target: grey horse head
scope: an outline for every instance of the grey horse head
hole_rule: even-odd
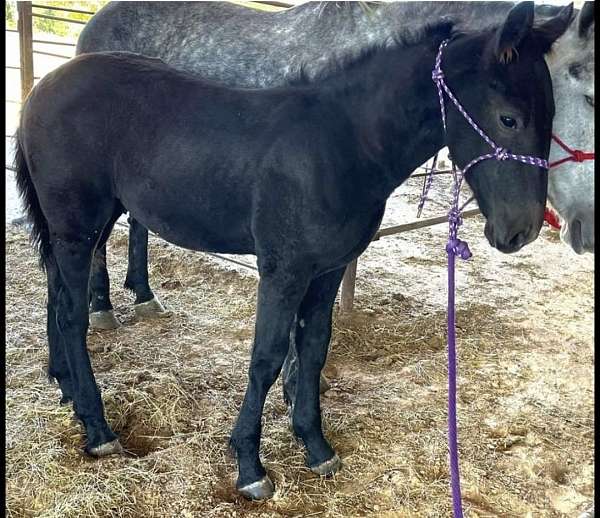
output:
[[[553,82],[556,112],[553,124],[553,133],[571,148],[591,152],[594,148],[594,2],[586,2],[566,33],[555,44],[553,50],[546,58]],[[578,163],[570,161],[551,169],[549,175],[548,199],[561,218],[561,237],[576,253],[594,252],[594,161],[590,160]],[[559,160],[568,154],[554,141],[550,153],[550,163]]]

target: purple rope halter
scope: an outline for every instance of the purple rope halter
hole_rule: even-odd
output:
[[[458,229],[462,222],[461,214],[464,208],[472,199],[459,206],[460,189],[466,172],[475,165],[483,160],[492,159],[503,161],[508,159],[543,168],[548,170],[548,161],[537,157],[514,154],[496,144],[475,122],[469,115],[457,99],[444,81],[444,74],[441,68],[442,54],[443,50],[448,44],[449,40],[444,40],[439,47],[432,73],[432,79],[437,86],[443,126],[446,132],[446,116],[444,98],[444,92],[473,129],[489,144],[493,151],[473,159],[461,170],[457,170],[453,163],[453,194],[451,210],[448,214],[449,228],[449,236],[446,248],[448,255],[448,305],[447,320],[448,338],[448,434],[450,464],[451,486],[453,505],[453,514],[455,518],[463,518],[461,498],[458,452],[456,399],[456,341],[455,318],[455,257],[459,256],[464,260],[469,259],[472,255],[466,242],[458,239]],[[421,210],[431,183],[433,167],[427,183],[424,188],[419,208]]]

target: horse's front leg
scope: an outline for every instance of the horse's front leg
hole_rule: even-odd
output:
[[[244,400],[236,424],[232,433],[230,443],[237,456],[239,475],[236,486],[241,494],[247,498],[256,499],[263,499],[271,497],[274,491],[274,486],[261,463],[259,456],[262,411],[267,393],[279,374],[289,346],[289,335],[293,320],[310,280],[307,275],[289,271],[276,274],[263,274],[259,283],[254,343],[249,372],[249,380]]]
[[[343,268],[318,277],[312,281],[302,301],[297,315],[296,328],[296,345],[298,356],[298,366],[295,399],[292,412],[292,421],[294,432],[307,448],[307,464],[313,472],[322,475],[330,475],[341,469],[341,461],[322,434],[322,428],[319,389],[319,381],[321,370],[324,366],[331,335],[332,311],[336,295],[344,273]]]
[[[133,218],[129,216],[129,239],[128,268],[124,287],[133,291],[136,297],[134,308],[137,316],[141,318],[149,318],[167,316],[170,314],[156,297],[149,286],[148,265],[148,230]]]

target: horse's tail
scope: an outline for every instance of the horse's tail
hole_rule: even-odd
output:
[[[40,255],[40,265],[44,270],[51,257],[51,249],[48,223],[44,215],[40,206],[38,197],[30,174],[22,144],[22,141],[19,127],[15,135],[16,150],[14,164],[16,171],[16,177],[17,185],[21,199],[25,208],[27,219],[32,226],[30,236],[32,244],[38,251]]]

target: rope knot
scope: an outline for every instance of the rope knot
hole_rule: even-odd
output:
[[[496,160],[503,161],[508,159],[509,157],[509,153],[507,149],[500,147],[496,147],[494,150],[494,157]]]
[[[472,254],[468,246],[467,242],[461,240],[457,238],[452,238],[447,242],[446,249],[447,253],[452,253],[457,256],[464,260],[466,260],[472,257]]]
[[[444,74],[439,65],[433,69],[432,74],[432,80],[436,83],[437,83],[444,79]]]
[[[585,156],[588,154],[580,150],[573,150],[572,153],[573,158],[575,162],[581,162],[585,161],[587,157]]]
[[[461,225],[462,225],[462,218],[459,211],[455,208],[453,208],[448,214],[448,219],[450,224],[455,228],[456,228]]]

